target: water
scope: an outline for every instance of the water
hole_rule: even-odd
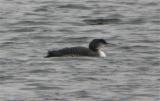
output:
[[[81,0],[77,1],[73,0],[0,0],[0,78],[0,101],[160,101],[160,28],[160,0]],[[89,41],[95,38],[104,38],[109,42],[117,45],[104,49],[108,56],[105,58],[101,58],[79,57],[43,58],[45,56],[48,49],[56,48],[60,48],[68,46],[87,46]]]

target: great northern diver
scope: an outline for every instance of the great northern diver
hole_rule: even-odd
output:
[[[52,50],[48,51],[48,53],[46,57],[54,57],[69,56],[92,56],[97,57],[95,56],[100,57],[106,57],[106,54],[100,49],[103,47],[109,45],[109,43],[108,43],[103,39],[93,39],[89,44],[89,48],[83,47],[73,47],[67,48],[69,47],[57,50]]]

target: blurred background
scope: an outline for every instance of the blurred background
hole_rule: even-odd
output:
[[[0,92],[0,97],[1,101],[160,101],[160,0],[78,0],[4,0],[0,0]],[[49,48],[50,49],[54,49],[73,46],[84,46],[88,47],[88,43],[95,38],[103,38],[110,43],[116,44],[115,46],[106,48],[105,51],[108,56],[104,58],[94,57],[76,57],[44,58]]]

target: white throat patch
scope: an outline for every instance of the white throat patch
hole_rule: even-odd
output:
[[[100,57],[106,57],[106,54],[101,50],[98,51]]]

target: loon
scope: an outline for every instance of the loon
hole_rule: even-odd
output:
[[[83,47],[78,46],[78,47],[63,48],[58,50],[49,50],[47,55],[46,58],[51,57],[55,57],[70,56],[85,56],[100,57],[106,57],[106,54],[101,50],[104,46],[108,46],[110,44],[108,43],[103,39],[93,39],[89,44],[89,48]]]

